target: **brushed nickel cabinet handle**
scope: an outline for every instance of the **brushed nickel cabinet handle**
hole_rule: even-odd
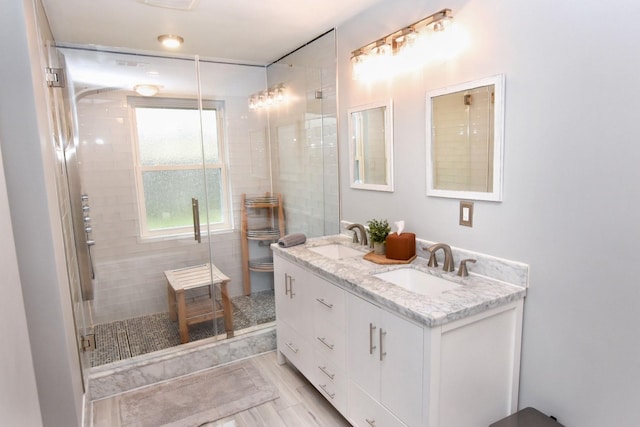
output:
[[[320,384],[319,387],[332,399],[336,398],[335,397],[335,393],[330,393],[330,392],[326,390],[326,384]]]
[[[294,280],[293,276],[289,275],[289,293],[290,299],[293,299],[293,297],[295,294],[293,291],[293,284]]]
[[[386,355],[387,355],[386,351],[383,351],[383,337],[385,337],[387,333],[387,332],[380,328],[380,335],[379,339],[380,343],[380,361],[383,361]]]
[[[332,350],[334,349],[334,344],[331,344],[327,343],[324,337],[317,337],[318,340],[327,347]]]
[[[369,341],[370,347],[369,351],[371,356],[376,348],[376,347],[377,346],[373,345],[373,340],[374,332],[376,328],[376,326],[371,323],[369,325]]]
[[[335,378],[335,374],[333,374],[329,373],[326,369],[326,366],[318,366],[319,369],[332,380]]]
[[[287,273],[284,273],[284,281],[285,289],[284,287],[285,292],[285,296],[289,294],[289,281],[288,279],[289,277]]]
[[[323,299],[325,298],[316,298],[316,301],[320,303],[330,309],[332,309],[333,308],[333,304],[328,303]]]
[[[298,353],[299,349],[295,348],[293,345],[293,343],[286,343],[286,346],[290,348],[294,353]]]

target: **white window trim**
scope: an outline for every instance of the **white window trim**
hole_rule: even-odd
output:
[[[127,100],[129,107],[131,139],[133,146],[133,155],[138,217],[138,227],[140,231],[140,240],[172,239],[189,237],[193,237],[193,226],[156,230],[149,230],[146,221],[146,208],[142,175],[143,171],[160,170],[202,170],[203,165],[154,166],[142,166],[140,160],[137,125],[135,108],[181,108],[198,110],[199,104],[198,99],[156,97],[152,98],[129,96]],[[202,100],[201,104],[203,109],[216,109],[218,136],[218,163],[203,164],[205,169],[220,169],[223,222],[201,224],[201,235],[233,231],[233,224],[227,156],[228,151],[224,123],[224,101]],[[200,209],[206,209],[207,200],[203,200],[204,204]]]

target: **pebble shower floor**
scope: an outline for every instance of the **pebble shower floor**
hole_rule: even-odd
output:
[[[180,345],[180,336],[177,322],[170,321],[168,311],[94,326],[96,348],[91,355],[91,367],[98,366],[156,351]],[[234,331],[241,330],[253,326],[275,321],[275,306],[273,290],[254,293],[248,296],[232,297]],[[212,322],[206,322],[189,327],[190,342],[214,336],[214,327]],[[223,319],[218,319],[216,324],[218,333],[224,333],[224,326]]]

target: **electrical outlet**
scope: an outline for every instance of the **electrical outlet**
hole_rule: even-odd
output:
[[[467,201],[460,201],[459,222],[460,225],[464,226],[473,227],[473,207],[474,203]]]

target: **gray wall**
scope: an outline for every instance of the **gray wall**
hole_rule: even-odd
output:
[[[338,27],[339,99],[342,219],[362,223],[371,218],[403,219],[419,237],[526,263],[531,265],[530,287],[525,306],[520,407],[532,406],[556,416],[568,426],[631,426],[640,423],[640,409],[637,404],[640,370],[637,304],[640,296],[634,267],[640,240],[640,228],[632,208],[638,205],[640,145],[637,140],[640,58],[640,4],[628,1],[599,2],[591,0],[586,2],[470,0],[426,1],[413,0],[388,0]],[[500,73],[506,74],[506,110],[504,199],[501,203],[475,202],[474,228],[458,226],[458,200],[425,197],[425,91]],[[382,83],[365,86],[350,78],[349,52],[445,7],[452,8],[457,22],[471,34],[471,48],[456,59]],[[391,194],[349,189],[346,111],[349,107],[393,97],[397,191]]]
[[[31,350],[31,356],[21,341],[3,333],[3,346],[12,346],[15,339],[19,343],[16,348],[21,363],[4,368],[26,371],[25,381],[29,382],[29,369],[34,369],[38,398],[37,402],[27,395],[20,410],[25,410],[25,425],[40,425],[33,417],[38,413],[38,403],[44,426],[71,426],[80,424],[82,413],[82,388],[78,358],[75,348],[74,330],[56,196],[53,151],[50,147],[46,109],[45,88],[39,38],[35,28],[35,13],[31,1],[11,1],[3,5],[0,17],[0,31],[6,41],[0,45],[0,55],[3,59],[0,75],[3,86],[0,98],[0,141],[17,259]],[[2,258],[14,256],[6,247],[13,239],[8,239],[0,248]],[[3,269],[2,285],[9,279],[7,287],[15,293],[15,279],[6,276]],[[18,316],[13,334],[24,333],[24,324]],[[22,301],[16,299],[10,302],[18,306]],[[3,375],[0,382],[11,381]]]

